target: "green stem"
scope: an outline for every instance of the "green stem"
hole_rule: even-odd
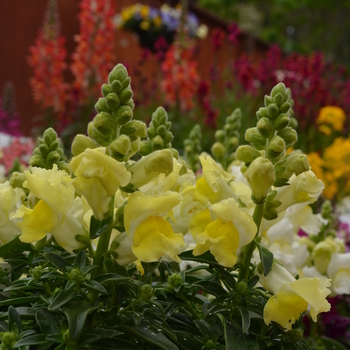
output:
[[[256,204],[255,211],[254,209],[253,219],[257,227],[257,231],[255,236],[251,243],[244,247],[242,257],[242,261],[241,268],[239,273],[238,280],[239,281],[243,280],[248,281],[249,273],[250,262],[254,251],[256,247],[255,239],[258,237],[260,229],[260,225],[262,220],[264,207],[264,203],[265,202]]]
[[[93,264],[98,267],[92,271],[92,274],[91,279],[93,279],[102,273],[103,269],[103,264],[104,256],[108,250],[109,242],[110,242],[110,238],[113,227],[113,225],[109,225],[105,232],[104,232],[100,235],[97,247],[94,258],[93,259]]]

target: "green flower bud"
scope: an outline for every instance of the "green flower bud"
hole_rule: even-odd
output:
[[[73,281],[77,283],[81,283],[84,282],[85,279],[79,268],[73,268],[72,270],[67,273],[67,275],[68,279]]]
[[[236,158],[241,161],[247,164],[250,164],[252,161],[261,156],[260,152],[259,152],[255,149],[249,145],[242,145],[237,148],[236,154]]]
[[[260,107],[258,111],[256,113],[257,119],[260,120],[262,118],[269,118],[268,111],[267,113],[267,108],[265,107]]]
[[[108,85],[107,84],[103,84],[101,88],[102,95],[105,97],[110,93],[112,92],[112,88]]]
[[[284,100],[284,96],[280,93],[276,93],[278,94],[273,97],[274,103],[278,104],[276,105],[280,105],[282,104]]]
[[[26,180],[26,177],[24,173],[17,172],[13,172],[11,175],[9,182],[10,186],[14,188],[23,188],[23,184]]]
[[[113,117],[118,125],[124,125],[130,121],[132,119],[133,115],[132,109],[127,105],[123,105],[119,107],[116,112],[113,113]]]
[[[139,296],[142,301],[146,301],[152,298],[153,294],[153,288],[148,284],[144,284],[140,289],[140,294]]]
[[[278,157],[285,152],[286,146],[285,142],[280,136],[276,135],[277,136],[274,136],[268,145],[267,152],[267,157],[270,159],[274,159]]]
[[[174,138],[174,135],[169,131],[167,131],[165,135],[163,137],[164,143],[165,145],[169,145],[169,143],[171,147],[171,143]]]
[[[257,126],[258,130],[261,136],[266,139],[270,138],[273,134],[274,132],[274,128],[273,124],[269,118],[263,117],[258,121]]]
[[[215,139],[219,142],[223,143],[225,142],[226,134],[223,130],[217,130],[215,133]]]
[[[130,138],[128,136],[124,135],[121,135],[111,143],[110,147],[112,154],[113,157],[123,158],[130,150],[131,146]]]
[[[296,129],[298,126],[298,122],[296,118],[292,117],[290,119],[290,123],[289,125],[294,129]]]
[[[44,131],[43,136],[44,142],[48,145],[50,144],[57,139],[57,135],[56,131],[52,128],[50,127]]]
[[[1,339],[2,343],[5,347],[2,346],[1,348],[4,349],[13,349],[13,347],[17,340],[17,337],[15,333],[13,332],[5,332],[1,334]]]
[[[268,105],[267,109],[268,115],[270,119],[274,119],[279,113],[279,109],[276,103],[272,103]]]
[[[262,137],[257,128],[255,126],[254,128],[250,128],[246,130],[245,137],[246,141],[250,142],[252,146],[258,150],[264,150],[266,146],[266,139]]]
[[[277,131],[281,131],[286,128],[289,124],[290,123],[290,119],[288,114],[286,114],[280,113],[276,119],[275,119],[273,123],[275,128]]]
[[[42,266],[38,265],[40,266],[35,266],[30,272],[31,276],[35,279],[40,280],[41,276],[43,272],[43,270]]]
[[[112,111],[117,109],[120,105],[120,100],[117,94],[115,93],[110,93],[106,98],[106,102],[109,109],[112,110]]]
[[[109,92],[113,92],[112,91],[117,94],[119,94],[123,88],[123,86],[121,82],[117,80],[115,80],[111,85],[111,91]]]
[[[127,89],[130,85],[131,81],[131,78],[130,77],[126,77],[122,82],[122,85],[123,89]]]
[[[164,142],[161,136],[159,135],[156,136],[156,137],[151,140],[151,143],[154,150],[158,150],[163,149],[164,143]]]
[[[142,141],[140,145],[140,147],[139,152],[141,156],[144,156],[150,154],[153,150],[151,142],[147,141]]]
[[[291,146],[297,141],[298,137],[297,133],[294,129],[290,127],[286,127],[285,129],[279,132],[278,133],[277,135],[284,139],[287,148]]]
[[[303,330],[299,328],[297,329],[292,329],[288,331],[288,335],[290,339],[294,342],[297,342],[303,338]]]
[[[285,86],[282,82],[281,82],[276,85],[275,85],[271,91],[270,95],[274,98],[276,95],[281,94],[283,96],[287,96],[288,98],[287,90]]]
[[[148,138],[153,139],[156,135],[156,129],[154,127],[150,126],[147,130],[147,134]]]
[[[245,281],[241,281],[237,283],[236,282],[235,287],[234,285],[236,291],[240,294],[246,294],[244,293],[248,290],[248,286],[246,282]]]
[[[239,143],[239,139],[236,137],[230,137],[227,143],[227,151],[229,152],[233,152],[237,147]]]
[[[96,128],[94,126],[93,122],[90,122],[88,125],[88,135],[96,141],[99,145],[104,146],[109,146],[110,142],[110,141],[112,138],[107,135],[105,135],[102,133]]]
[[[270,160],[266,158],[262,157],[258,157],[252,162],[246,171],[244,175],[248,182],[252,190],[252,198],[255,202],[260,203],[264,201],[272,186],[276,179],[274,167]]]
[[[98,102],[95,104],[95,108],[98,113],[103,112],[109,112],[110,110],[109,106],[107,104],[106,98],[99,98]]]
[[[212,145],[211,150],[212,153],[218,160],[225,156],[226,150],[225,146],[221,143],[220,142],[216,142]]]
[[[165,125],[159,125],[156,130],[156,133],[161,136],[164,136],[167,131],[167,127],[166,129]]]
[[[272,102],[273,104],[273,98],[271,96],[265,95],[264,98],[264,103],[267,108]]]
[[[108,79],[108,81],[109,85],[113,85],[111,84],[116,80],[117,80],[121,82],[126,78],[128,77],[128,73],[125,67],[121,64],[117,64],[109,74]]]
[[[309,170],[309,164],[307,156],[304,154],[299,154],[295,153],[288,156],[284,159],[275,165],[276,179],[274,186],[279,187],[287,185],[290,178],[293,174],[298,175],[304,172]]]
[[[105,135],[111,135],[114,131],[115,133],[115,123],[114,123],[112,115],[106,112],[101,112],[95,116],[92,122],[95,128],[101,133]]]
[[[123,104],[127,104],[131,98],[132,98],[133,94],[132,90],[129,88],[122,90],[120,94],[119,93],[120,102]]]
[[[148,136],[147,135],[146,123],[145,125],[145,123],[138,120],[131,120],[126,124],[121,127],[120,132],[121,134],[125,134],[129,136],[144,137]]]
[[[128,105],[133,111],[135,106],[135,105],[133,100],[132,99],[125,105]]]
[[[88,148],[93,149],[98,147],[94,140],[91,139],[91,138],[81,134],[77,134],[72,142],[71,151],[74,156],[77,156],[82,153]]]
[[[50,151],[50,149],[48,145],[46,144],[42,144],[40,145],[39,146],[39,150],[42,155],[46,156]]]
[[[290,111],[291,107],[291,106],[290,102],[286,101],[287,102],[282,103],[279,107],[280,112],[283,113],[288,113]]]
[[[171,287],[177,292],[179,291],[183,283],[183,281],[181,275],[177,273],[175,273],[168,277],[168,283],[170,287]]]
[[[52,165],[58,161],[61,157],[61,153],[60,155],[57,151],[52,151],[51,153],[50,151],[46,158],[47,163],[52,164]]]

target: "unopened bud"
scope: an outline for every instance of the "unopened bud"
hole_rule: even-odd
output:
[[[258,121],[257,126],[258,130],[262,137],[266,138],[265,139],[269,138],[273,135],[274,131],[274,127],[273,124],[269,118],[263,117]]]
[[[259,152],[255,149],[249,145],[242,145],[237,148],[236,154],[236,158],[241,161],[247,164],[250,164],[252,161],[261,156],[260,152]]]
[[[266,147],[266,139],[262,137],[257,128],[256,127],[254,128],[250,128],[246,130],[245,137],[246,141],[250,142],[252,146],[258,150],[264,150]]]
[[[212,145],[211,150],[212,154],[218,159],[220,159],[225,156],[226,149],[224,145],[223,144],[219,142],[216,142]]]
[[[91,138],[81,134],[77,134],[72,142],[71,151],[74,156],[77,156],[85,151],[85,149],[89,148],[92,149],[97,148],[98,146],[95,141],[91,139]]]
[[[298,137],[297,132],[291,127],[286,127],[285,129],[279,132],[278,133],[277,135],[284,139],[287,148],[291,146],[297,141]]]
[[[278,157],[284,152],[285,152],[286,146],[285,142],[284,141],[280,136],[277,135],[273,137],[268,146],[267,151],[267,155],[270,159],[274,159]]]

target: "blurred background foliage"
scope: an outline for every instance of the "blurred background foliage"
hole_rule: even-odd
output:
[[[350,0],[344,0],[269,0],[265,1],[257,0],[199,0],[198,5],[229,21],[236,21],[241,29],[269,43],[276,43],[286,52],[297,51],[303,53],[309,53],[313,51],[321,51],[325,53],[327,61],[334,61],[350,66],[350,48],[348,44],[348,39],[350,35]]]

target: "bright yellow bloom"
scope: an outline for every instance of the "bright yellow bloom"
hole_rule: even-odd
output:
[[[264,309],[264,321],[267,325],[272,321],[279,323],[284,328],[289,331],[292,327],[292,324],[299,318],[301,313],[305,311],[310,307],[310,315],[315,323],[317,320],[317,315],[322,312],[326,312],[330,310],[330,305],[325,298],[330,294],[330,281],[326,278],[301,278],[297,280],[281,265],[274,263],[269,274],[265,276],[257,271],[256,272],[260,279],[260,283],[268,290],[274,294],[268,301]]]
[[[181,195],[177,193],[169,192],[165,194],[157,196],[151,196],[138,192],[134,192],[129,198],[124,210],[124,222],[126,231],[133,241],[132,250],[136,257],[140,260],[146,262],[158,261],[163,256],[167,257],[173,260],[181,262],[177,255],[182,251],[185,245],[182,233],[174,233],[172,227],[164,217],[177,205],[181,203]]]
[[[281,201],[281,205],[277,208],[278,212],[281,212],[293,205],[297,203],[314,203],[318,198],[324,188],[323,182],[317,178],[313,172],[310,170],[304,172],[297,176],[292,176],[289,181],[289,185],[277,189],[277,193],[274,199],[275,200]]]
[[[95,218],[101,221],[108,210],[108,206],[110,201],[110,197],[114,195],[119,186],[125,186],[130,182],[131,175],[125,168],[124,162],[119,162],[105,154],[107,148],[101,147],[94,149],[87,149],[82,153],[72,159],[70,163],[70,166],[76,178],[74,178],[74,185],[79,192],[84,196],[91,207],[93,211]]]
[[[149,16],[150,9],[149,6],[145,5],[143,5],[140,10],[140,14],[142,18],[145,18]]]
[[[324,134],[327,135],[331,135],[333,130],[332,129],[332,128],[327,125],[323,125],[325,124],[319,126],[319,131]]]
[[[31,195],[41,200],[31,209],[22,205],[11,218],[20,229],[22,234],[19,238],[24,242],[30,243],[38,241],[51,232],[58,244],[68,251],[71,252],[84,246],[75,239],[76,235],[86,235],[82,225],[82,220],[84,213],[82,200],[78,197],[74,198],[75,192],[72,180],[68,174],[64,171],[58,170],[57,165],[54,165],[53,169],[49,170],[40,168],[32,167],[30,171],[25,171],[26,179],[23,185],[31,191]]]
[[[58,220],[57,215],[44,200],[40,200],[33,210],[25,207],[23,204],[12,218],[15,219],[21,218],[22,220],[16,224],[21,229],[22,233],[20,237],[21,242],[30,243],[38,241],[45,237],[56,225]]]
[[[132,174],[130,182],[135,188],[139,188],[144,185],[148,183],[157,177],[161,174],[163,174],[166,176],[172,173],[174,169],[174,158],[172,153],[169,149],[166,149],[153,152],[149,155],[143,157],[137,162],[131,165],[128,169]]]
[[[322,126],[326,125],[334,130],[338,131],[342,131],[343,127],[346,117],[344,110],[338,107],[334,106],[326,106],[328,107],[321,108],[318,116],[316,121],[320,126],[321,124],[320,129],[322,132],[321,127]],[[332,130],[330,129],[325,132],[328,136],[328,132]]]
[[[251,242],[257,232],[257,228],[252,218],[244,208],[239,208],[237,203],[232,197],[219,203],[212,205],[211,207],[194,215],[190,222],[190,231],[197,244],[193,252],[194,255],[200,255],[209,250],[213,254],[215,258],[222,266],[230,267],[234,266],[237,260],[237,250]]]
[[[14,189],[10,185],[8,181],[0,185],[0,239],[0,244],[4,244],[10,241],[17,236],[21,234],[20,229],[10,219],[11,214],[15,212],[17,204],[20,203],[21,191],[19,188]]]
[[[144,20],[140,23],[140,27],[141,29],[146,31],[149,30],[150,26],[150,22],[146,20]]]

